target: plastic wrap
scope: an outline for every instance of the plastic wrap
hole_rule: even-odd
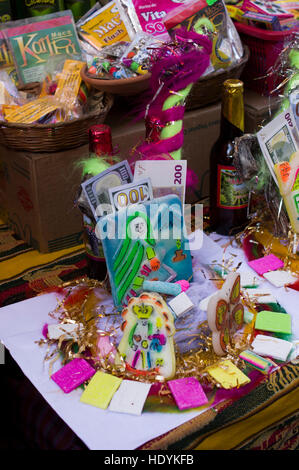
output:
[[[213,48],[211,56],[211,66],[206,73],[220,69],[224,69],[236,63],[243,57],[244,51],[239,35],[229,15],[223,0],[219,0],[207,2],[206,0],[193,0],[184,5],[179,6],[168,14],[163,21],[170,35],[174,37],[177,29],[184,27],[189,31],[193,31],[197,33],[210,35],[213,41]]]

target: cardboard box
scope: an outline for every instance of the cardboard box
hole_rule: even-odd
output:
[[[49,153],[33,153],[16,151],[0,146],[0,161],[2,165],[0,169],[0,205],[4,208],[15,231],[20,237],[32,246],[42,252],[50,252],[77,245],[81,242],[82,224],[80,212],[74,206],[73,202],[81,180],[81,170],[75,167],[76,162],[88,154],[88,145],[79,148],[61,152]],[[209,159],[210,151],[219,134],[220,112],[220,102],[204,108],[185,112],[184,129],[185,139],[183,157],[188,161],[188,165],[198,174],[200,182],[198,196],[207,196],[209,191],[208,181]],[[120,103],[113,108],[106,121],[112,128],[113,145],[119,148],[120,155],[124,158],[128,158],[132,148],[142,141],[145,135],[145,128],[143,122],[133,122],[127,115],[128,107]]]
[[[275,113],[279,106],[280,99],[277,97],[268,97],[262,96],[251,90],[246,89],[244,95],[245,126],[245,133],[254,133],[260,130],[261,127],[267,123],[270,119],[270,110],[272,115]]]
[[[81,243],[81,217],[79,211],[74,206],[73,202],[81,177],[80,170],[75,168],[75,162],[80,158],[88,153],[88,146],[57,153],[33,153],[16,151],[0,146],[0,155],[2,167],[0,183],[0,204],[8,214],[9,221],[17,235],[38,250],[45,253],[55,251],[77,245]]]

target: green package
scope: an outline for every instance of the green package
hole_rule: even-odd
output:
[[[11,7],[10,2],[9,0],[0,0],[0,23],[11,21],[12,17]]]
[[[82,56],[81,50],[71,10],[49,15],[21,20],[15,21],[12,26],[1,31],[12,55],[17,72],[20,84],[24,85],[33,82],[42,82],[47,73],[47,64],[49,60],[59,61],[62,69],[63,64],[66,59],[81,60]]]
[[[26,17],[29,17],[45,15],[64,10],[64,0],[23,0],[24,5],[23,6],[23,10]],[[18,9],[19,7],[21,2],[18,2]]]
[[[64,0],[65,8],[71,10],[73,14],[75,22],[79,19],[92,7],[96,4],[96,0]]]

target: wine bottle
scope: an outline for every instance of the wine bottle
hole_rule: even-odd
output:
[[[87,259],[87,269],[89,278],[103,281],[107,274],[107,268],[104,254],[101,241],[97,238],[95,228],[96,230],[96,222],[94,218],[86,214],[83,214],[83,227],[84,241]],[[109,126],[104,124],[92,126],[89,130],[89,156],[93,157],[106,158],[113,153],[111,130]]]
[[[237,79],[228,79],[223,84],[221,115],[220,134],[218,139],[212,148],[210,156],[210,228],[220,234],[227,235],[232,235],[241,231],[245,228],[247,220],[248,192],[245,185],[239,177],[233,164],[234,144],[235,138],[243,135],[244,131],[244,113],[243,90],[243,82]]]

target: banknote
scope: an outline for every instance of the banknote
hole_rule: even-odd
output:
[[[111,206],[109,194],[109,189],[115,187],[116,187],[133,182],[133,176],[128,162],[126,160],[112,166],[106,170],[82,183],[82,189],[87,199],[93,214],[96,219],[100,217],[104,214],[103,209],[105,204],[107,214],[108,213],[113,211],[108,209]]]
[[[180,198],[183,205],[185,202],[186,181],[187,173],[187,160],[141,160],[136,162],[134,173],[134,182],[136,182],[142,178],[150,178],[152,185],[153,193],[153,197],[156,198],[172,194],[177,194]]]
[[[141,204],[145,202],[153,199],[153,193],[151,181],[149,178],[146,178],[132,183],[115,187],[109,189],[110,202],[114,211],[118,211],[120,209],[128,206],[134,204]]]
[[[274,166],[278,163],[290,160],[291,155],[299,149],[299,136],[295,118],[290,107],[281,113],[266,125],[256,134],[264,157],[275,182],[277,185],[277,180],[274,169]]]

